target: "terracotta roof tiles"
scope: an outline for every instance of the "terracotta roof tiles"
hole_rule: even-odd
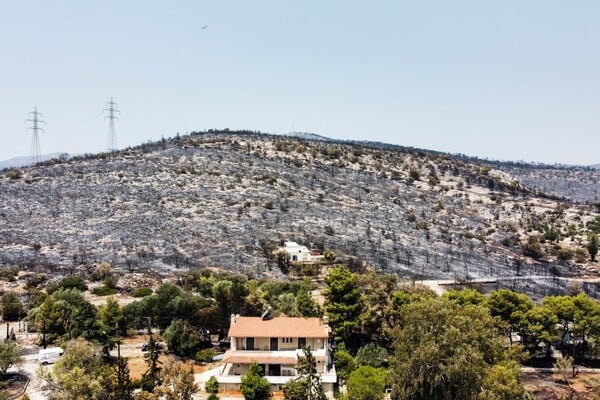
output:
[[[278,317],[264,320],[259,317],[245,317],[233,316],[229,332],[229,337],[285,337],[296,338],[300,337],[307,338],[328,338],[329,328],[318,318]]]

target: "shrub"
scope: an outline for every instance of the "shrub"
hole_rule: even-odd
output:
[[[142,287],[144,288],[140,288],[136,289],[132,296],[138,298],[145,297],[151,295],[152,295],[153,291],[152,289],[147,287]]]
[[[44,274],[36,274],[38,273],[31,275],[27,278],[27,281],[25,287],[26,290],[34,289],[38,287],[40,285],[47,281],[48,277]]]
[[[534,236],[530,236],[528,242],[524,247],[524,254],[538,260],[543,258],[546,255],[541,245],[538,237]]]
[[[48,294],[51,294],[56,291],[60,289],[76,289],[83,292],[83,291],[87,290],[87,286],[83,278],[79,275],[68,275],[60,280],[49,284],[46,289]]]
[[[98,265],[98,266],[91,275],[92,280],[97,281],[102,281],[108,276],[112,275],[113,273],[112,267],[107,263],[105,261]]]
[[[574,255],[574,251],[568,248],[564,248],[559,250],[557,256],[558,260],[562,262],[566,262],[572,259]]]
[[[16,268],[3,268],[1,269],[0,270],[0,280],[3,280],[9,282],[14,282],[18,273],[18,269]]]
[[[194,359],[199,362],[211,362],[214,356],[215,352],[213,349],[209,348],[210,349],[203,349],[198,351],[195,355]]]
[[[97,296],[106,296],[115,294],[119,291],[117,289],[106,286],[101,286],[93,289],[92,293]]]
[[[206,381],[205,386],[205,390],[209,393],[214,394],[218,393],[218,388],[219,390],[217,378],[213,376]]]
[[[588,257],[588,253],[586,249],[580,247],[575,250],[574,258],[576,263],[584,263],[586,262]]]
[[[12,180],[20,179],[23,175],[23,173],[20,169],[16,168],[12,168],[6,172],[5,175],[7,177]]]

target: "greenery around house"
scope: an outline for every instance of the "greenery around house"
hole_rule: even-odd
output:
[[[216,377],[212,376],[206,381],[205,385],[205,389],[207,393],[213,394],[217,394],[219,390],[219,386]]]
[[[347,391],[347,398],[354,400],[383,400],[386,386],[387,370],[384,368],[377,368],[363,364],[351,373],[348,380]]]
[[[261,367],[256,363],[254,362],[250,364],[249,371],[241,376],[241,391],[245,399],[246,400],[265,400],[269,397],[270,389],[270,382],[264,378],[264,373]]]
[[[444,399],[448,393],[455,399],[520,399],[525,395],[518,371],[521,364],[536,359],[549,360],[551,345],[572,358],[570,368],[597,360],[600,355],[600,303],[576,289],[572,295],[548,296],[536,303],[526,295],[506,289],[493,290],[486,296],[473,289],[452,290],[440,297],[420,285],[401,285],[394,276],[352,272],[347,266],[331,266],[324,280],[325,307],[323,311],[309,295],[313,288],[311,281],[286,282],[252,279],[245,275],[222,274],[204,270],[183,273],[177,283],[164,283],[151,294],[123,306],[110,297],[100,307],[87,302],[78,287],[78,278],[62,281],[49,294],[32,290],[30,309],[24,309],[40,335],[40,342],[68,344],[52,375],[45,376],[48,387],[56,390],[56,398],[62,395],[98,399],[110,392],[127,399],[132,388],[126,360],[108,358],[108,352],[120,338],[136,330],[152,327],[161,329],[170,353],[182,360],[208,360],[212,355],[201,353],[207,349],[207,332],[227,332],[230,313],[259,316],[269,304],[275,315],[311,316],[327,315],[337,341],[333,357],[340,382],[346,383],[350,399],[378,399],[388,389],[396,399]],[[159,364],[159,350],[153,335],[148,344],[146,371],[139,385],[148,400],[159,393],[163,396],[186,396],[195,389],[189,386],[189,366]],[[245,376],[244,395],[256,399],[269,392],[260,367],[256,366]],[[298,381],[286,386],[287,398],[303,397],[302,391],[315,377],[310,353],[300,360],[308,361],[305,375],[301,371]],[[7,305],[15,301],[8,296]]]
[[[283,388],[284,395],[286,400],[325,400],[326,398],[316,366],[316,361],[309,347],[303,347],[303,356],[299,358],[297,369],[299,377],[288,382]]]

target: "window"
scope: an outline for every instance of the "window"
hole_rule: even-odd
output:
[[[285,343],[292,343],[293,339],[291,338],[284,338],[286,337],[282,338],[282,342]]]

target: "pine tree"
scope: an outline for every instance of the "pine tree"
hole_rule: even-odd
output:
[[[600,241],[597,234],[591,234],[587,245],[587,249],[590,256],[590,261],[595,261],[600,245]]]
[[[148,344],[148,352],[144,358],[148,366],[147,370],[142,377],[142,389],[148,392],[153,392],[155,387],[159,384],[159,375],[161,370],[160,366],[159,355],[160,355],[158,347],[155,340],[151,335]]]
[[[133,400],[133,389],[131,380],[130,376],[130,372],[127,361],[122,357],[118,357],[115,373],[116,375],[116,382],[114,392],[115,399],[124,400]]]
[[[316,366],[316,361],[309,347],[303,347],[303,357],[299,358],[297,370],[299,374],[299,377],[285,385],[283,391],[286,400],[325,400],[326,396],[324,392]]]

